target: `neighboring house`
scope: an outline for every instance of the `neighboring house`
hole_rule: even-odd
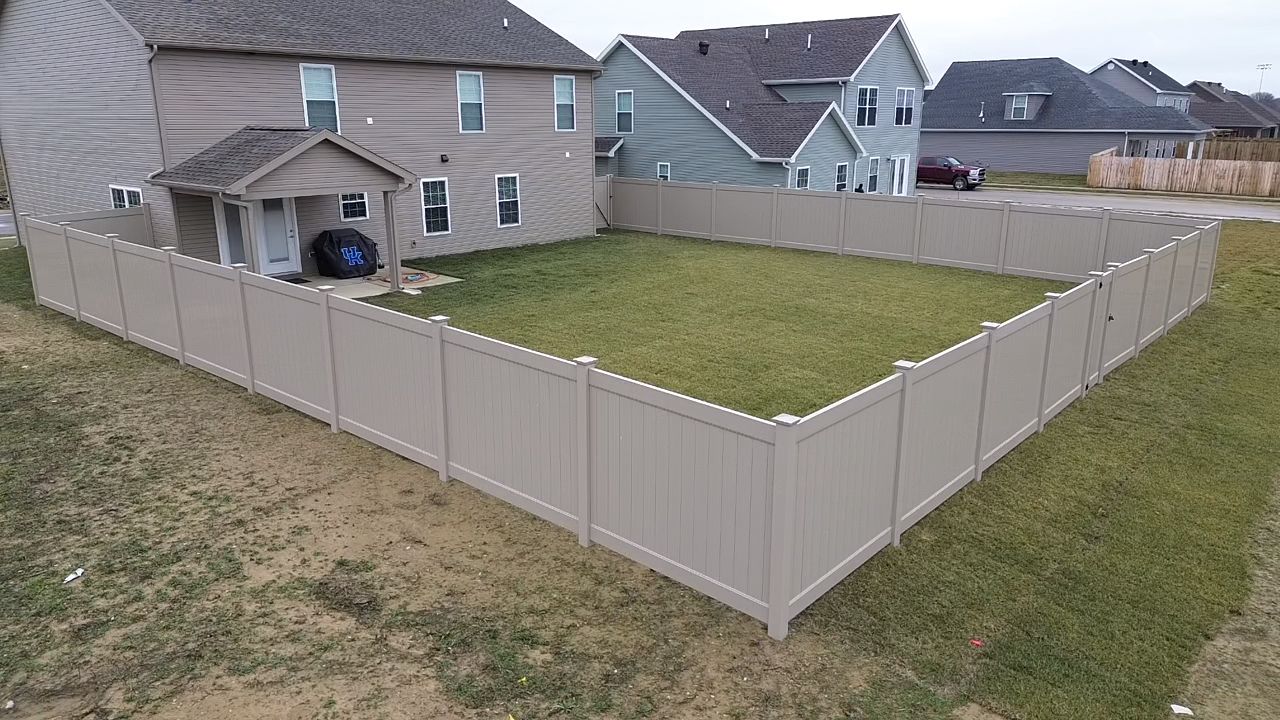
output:
[[[387,228],[391,226],[401,256],[425,256],[586,236],[594,233],[591,85],[600,68],[595,60],[505,0],[380,0],[375,12],[342,11],[326,0],[220,0],[211,3],[162,0],[9,0],[0,6],[0,129],[16,208],[36,215],[149,204],[156,242],[213,262],[245,261],[260,272],[285,275],[314,270],[309,244],[323,230],[351,227],[378,241],[387,257]]]
[[[1190,112],[1193,116],[1212,126],[1219,135],[1249,138],[1272,138],[1280,136],[1280,113],[1242,93],[1226,89],[1221,83],[1205,81],[1194,81],[1185,87],[1194,94]]]
[[[927,155],[946,155],[997,170],[1076,174],[1087,173],[1090,155],[1114,147],[1123,155],[1172,157],[1206,138],[1212,129],[1187,114],[1168,106],[1150,106],[1057,58],[954,62],[931,92],[924,108],[920,153]]]
[[[851,191],[860,186],[868,192],[913,195],[923,89],[930,78],[900,14],[875,17],[685,31],[673,39],[620,35],[598,56],[606,71],[595,83],[596,172],[629,177]]]
[[[1150,106],[1170,106],[1182,112],[1188,112],[1192,95],[1184,86],[1146,60],[1109,58],[1093,69],[1090,75],[1109,84],[1130,96]]]

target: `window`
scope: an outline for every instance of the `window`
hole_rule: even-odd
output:
[[[671,172],[670,163],[664,162],[657,162],[657,179],[663,181],[669,181],[671,178]]]
[[[142,205],[142,194],[141,189],[122,186],[110,185],[109,187],[112,205],[112,209],[124,209],[132,207],[138,207]]]
[[[634,131],[633,91],[629,90],[616,91],[615,98],[616,117],[615,126],[615,131],[620,134],[630,134]]]
[[[348,193],[340,195],[340,214],[343,221],[365,220],[369,218],[367,195],[361,191],[360,193]]]
[[[835,182],[834,189],[837,191],[846,191],[848,188],[848,163],[837,163],[835,170]]]
[[[872,127],[877,125],[878,96],[878,87],[863,86],[858,88],[858,103],[856,115],[856,127]]]
[[[794,185],[795,189],[809,189],[810,171],[810,167],[796,167],[795,180]]]
[[[555,117],[555,131],[574,131],[576,127],[576,78],[572,76],[555,76],[553,81],[554,87]]]
[[[1027,116],[1028,95],[1023,95],[1014,95],[1012,100],[1011,119],[1018,120],[1025,120]]]
[[[868,173],[868,177],[866,191],[868,193],[874,193],[878,192],[878,184],[880,160],[877,156],[869,158]]]
[[[915,88],[897,88],[894,126],[911,126],[913,122],[914,110],[915,92]]]
[[[435,178],[433,179],[423,179],[421,183],[423,211],[424,235],[434,235],[450,233],[450,214],[447,178]]]
[[[333,65],[300,64],[304,102],[304,118],[307,126],[324,128],[340,134],[340,124],[335,71]]]
[[[460,132],[485,132],[485,120],[483,82],[482,73],[478,72],[458,71],[457,76],[457,89],[459,108]]]
[[[519,175],[496,175],[498,226],[502,227],[520,225]]]

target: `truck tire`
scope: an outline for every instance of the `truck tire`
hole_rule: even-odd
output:
[[[969,184],[967,178],[963,176],[957,176],[953,178],[951,185],[957,191],[969,190]]]

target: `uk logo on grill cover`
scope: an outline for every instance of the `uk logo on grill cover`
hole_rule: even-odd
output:
[[[342,255],[347,261],[349,266],[358,266],[364,264],[363,253],[358,247],[353,247],[349,246],[341,248]]]

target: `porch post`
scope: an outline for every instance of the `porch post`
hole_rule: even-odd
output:
[[[392,291],[402,290],[400,270],[400,258],[395,221],[394,203],[395,191],[388,190],[383,192],[384,212],[384,224],[386,235],[388,277]]]
[[[241,216],[248,221],[242,220],[242,230],[248,230],[243,235],[247,242],[245,262],[249,271],[258,274],[262,274],[260,264],[260,245],[261,239],[257,230],[260,224],[259,209],[258,203],[252,201],[248,207],[241,206]]]

